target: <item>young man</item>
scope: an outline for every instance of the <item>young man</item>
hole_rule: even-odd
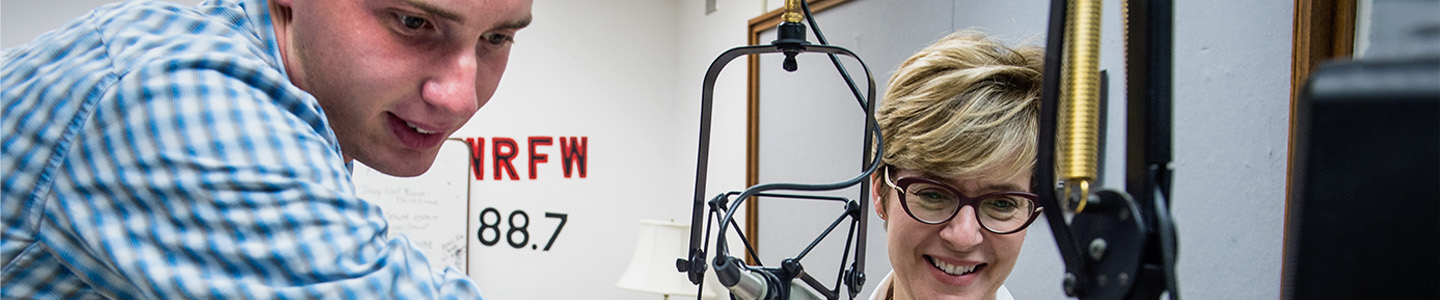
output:
[[[412,176],[426,171],[444,139],[468,120],[492,95],[505,68],[514,35],[531,20],[531,0],[220,0],[189,8],[161,2],[135,1],[102,7],[30,43],[0,52],[3,75],[3,149],[0,153],[0,171],[3,175],[3,242],[0,246],[0,299],[53,298],[480,298],[474,283],[454,269],[434,269],[406,239],[386,240],[386,225],[377,208],[355,197],[348,169],[354,159],[391,175]]]

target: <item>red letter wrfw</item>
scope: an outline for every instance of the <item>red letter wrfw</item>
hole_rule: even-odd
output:
[[[529,167],[528,171],[529,179],[533,180],[537,178],[537,164],[548,162],[548,155],[546,154],[536,152],[537,146],[547,146],[552,145],[552,138],[547,136],[532,136],[528,138],[529,150]]]
[[[512,161],[517,154],[517,148],[516,143],[512,138],[493,137],[494,169],[493,174],[495,180],[501,180],[501,169],[505,170],[511,180],[519,180],[519,176],[513,166]]]
[[[484,148],[485,138],[464,138],[465,142],[470,151],[471,170],[476,180],[483,180]]]
[[[578,168],[579,178],[586,178],[586,173],[588,137],[579,137],[578,142],[576,137],[568,137],[568,144],[566,137],[560,137],[560,144],[562,159],[563,173],[565,178],[571,178],[572,174],[572,168]]]

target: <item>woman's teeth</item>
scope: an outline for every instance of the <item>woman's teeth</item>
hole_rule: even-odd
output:
[[[963,275],[973,273],[978,266],[978,265],[965,266],[961,266],[951,265],[943,262],[937,259],[929,258],[930,262],[937,268],[941,270],[950,275]]]
[[[434,134],[439,132],[430,131],[419,128],[417,126],[407,122],[406,125],[413,130],[414,130],[419,133],[424,134]]]

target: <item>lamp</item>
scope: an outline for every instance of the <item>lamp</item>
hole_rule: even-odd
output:
[[[675,258],[686,257],[689,232],[689,226],[685,224],[651,220],[641,220],[639,235],[632,258],[625,272],[615,285],[620,288],[637,291],[662,294],[668,300],[670,295],[687,296],[692,297],[696,296],[697,287],[688,281],[686,276],[675,269]],[[704,292],[704,298],[715,297],[715,292],[707,288]]]

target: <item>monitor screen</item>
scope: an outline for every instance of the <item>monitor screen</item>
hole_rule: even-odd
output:
[[[1293,160],[1286,221],[1282,291],[1283,299],[1440,299],[1440,221],[1440,58],[1418,60],[1378,62],[1343,62],[1324,65],[1312,74],[1296,103]]]

